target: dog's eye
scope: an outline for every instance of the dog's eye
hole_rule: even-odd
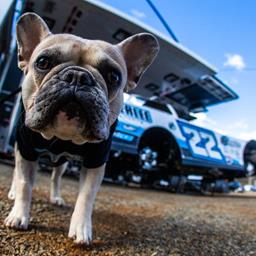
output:
[[[115,71],[111,71],[107,74],[107,78],[108,82],[112,85],[119,85],[121,81],[121,76],[119,72]]]
[[[45,70],[43,71],[50,69],[51,65],[50,59],[48,57],[42,56],[44,57],[39,57],[36,62],[36,67],[41,70]]]

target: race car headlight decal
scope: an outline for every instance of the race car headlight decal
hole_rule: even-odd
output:
[[[114,131],[113,137],[123,140],[130,142],[133,141],[134,137],[134,136],[126,134],[116,131],[115,133]]]
[[[136,126],[128,124],[129,123],[126,123],[119,121],[117,127],[116,126],[116,131],[121,132],[125,134],[127,134],[138,137],[141,136],[144,131],[145,130],[141,127]]]
[[[129,131],[132,131],[130,132],[136,131],[136,128],[133,126],[125,124],[124,126],[123,124],[123,128]]]

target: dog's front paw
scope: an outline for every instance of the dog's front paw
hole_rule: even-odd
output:
[[[16,194],[14,189],[10,189],[8,193],[8,199],[13,200],[15,199],[15,196]]]
[[[22,229],[26,230],[28,228],[29,218],[29,213],[26,213],[26,211],[19,209],[15,209],[17,208],[13,207],[7,218],[4,220],[4,224],[8,227],[16,228],[18,229]]]
[[[78,244],[84,244],[89,245],[92,240],[92,233],[91,220],[87,220],[80,217],[77,217],[73,214],[71,221],[69,232],[68,236],[76,241],[73,241]]]
[[[63,198],[61,197],[50,197],[50,202],[55,205],[61,206],[65,206],[66,204]]]

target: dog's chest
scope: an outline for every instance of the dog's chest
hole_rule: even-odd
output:
[[[44,139],[39,133],[35,132],[28,128],[24,124],[24,118],[21,117],[18,122],[16,134],[16,140],[18,148],[21,154],[26,160],[31,161],[35,161],[42,157],[47,157],[50,162],[54,165],[57,166],[67,161],[72,160],[77,160],[83,162],[84,167],[89,168],[95,168],[100,166],[104,164],[108,159],[109,154],[111,146],[112,136],[117,125],[117,121],[111,126],[110,130],[110,134],[108,139],[98,143],[86,143],[81,145],[77,145],[69,141],[65,141],[55,138],[48,140]]]
[[[80,153],[80,155],[76,154],[72,154],[68,152],[64,151],[57,154],[55,154],[50,151],[46,149],[35,148],[35,150],[38,154],[40,158],[45,158],[49,160],[53,165],[57,165],[60,164],[65,161],[73,161],[71,160],[79,161],[83,161],[83,158]]]

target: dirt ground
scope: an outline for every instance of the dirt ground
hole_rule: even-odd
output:
[[[69,223],[76,197],[78,182],[68,177],[63,179],[63,196],[69,206],[63,207],[52,206],[49,202],[49,173],[38,173],[33,196],[32,210],[29,231],[14,231],[3,226],[3,222],[13,203],[7,199],[7,193],[11,180],[12,168],[0,164],[0,255],[132,255],[147,255],[152,256],[165,255],[208,255],[232,255],[236,256],[243,255],[256,255],[256,196],[222,196],[210,197],[179,195],[163,192],[120,187],[107,185],[103,185],[96,201],[93,219],[93,227],[94,239],[91,246],[76,246],[67,236]]]

